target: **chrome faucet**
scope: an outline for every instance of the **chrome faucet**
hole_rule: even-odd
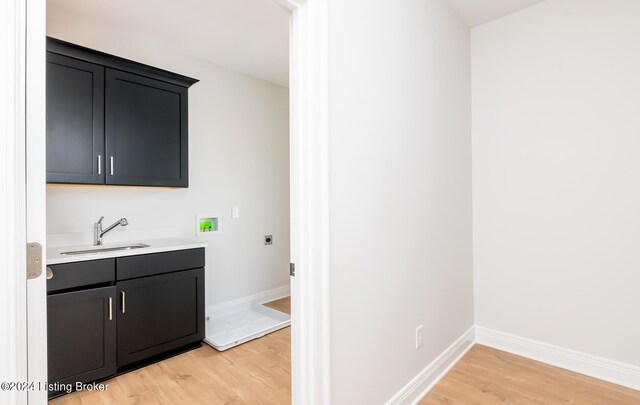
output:
[[[128,222],[126,218],[122,218],[104,230],[102,228],[102,221],[104,218],[102,215],[98,222],[94,223],[94,246],[102,245],[102,239],[103,235],[115,228],[116,226],[120,225],[124,227],[128,225]]]

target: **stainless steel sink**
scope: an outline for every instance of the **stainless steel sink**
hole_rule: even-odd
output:
[[[113,246],[93,247],[88,249],[84,249],[78,250],[61,252],[60,255],[70,255],[93,254],[97,254],[107,252],[117,251],[124,250],[130,250],[144,248],[149,247],[149,245],[142,243],[132,243],[132,244]]]

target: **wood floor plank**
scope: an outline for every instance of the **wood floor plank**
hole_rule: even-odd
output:
[[[291,403],[291,335],[290,328],[286,328],[220,353],[206,344],[200,348],[105,381],[109,389],[105,392],[77,392],[49,401],[50,405],[85,405],[182,404],[205,405],[220,404],[251,405],[255,404],[278,405]],[[290,298],[285,298],[265,305],[290,314]]]
[[[291,330],[287,328],[220,353],[207,345],[200,348],[131,372],[107,381],[109,388],[107,392],[78,392],[50,401],[51,405],[198,404],[278,405],[291,403]],[[476,344],[419,404],[426,405],[598,405],[640,405],[640,392],[484,346]],[[268,304],[272,308],[290,313],[290,301],[288,298]]]
[[[553,405],[557,404],[604,405],[640,405],[640,392],[519,356],[476,344],[429,393],[419,404],[426,405],[446,404],[451,405],[485,405],[502,404]]]

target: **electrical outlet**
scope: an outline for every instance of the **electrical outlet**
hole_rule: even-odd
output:
[[[423,325],[421,325],[416,328],[416,339],[415,346],[416,344],[416,349],[420,348],[423,344]]]
[[[272,245],[273,243],[273,236],[271,235],[265,235],[264,240],[264,244],[267,245]]]

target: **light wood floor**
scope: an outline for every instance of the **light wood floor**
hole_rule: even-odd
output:
[[[290,328],[286,328],[220,353],[206,344],[197,349],[131,372],[106,381],[109,385],[107,392],[76,392],[50,401],[49,405],[140,404],[253,404],[278,405],[291,403],[291,382]],[[285,298],[266,305],[283,312],[290,313],[290,298]]]
[[[49,405],[138,404],[291,404],[290,371],[290,327],[220,353],[206,345],[200,348],[106,381],[109,385],[108,392],[84,392],[70,394],[51,401]],[[426,405],[475,405],[512,404],[553,405],[557,404],[594,405],[640,405],[640,392],[476,344],[467,354],[419,404]],[[283,312],[291,313],[289,298],[267,304]]]
[[[591,405],[640,405],[640,392],[589,377],[484,346],[475,345],[419,404],[424,405],[464,405],[523,404],[546,405],[562,404]]]

